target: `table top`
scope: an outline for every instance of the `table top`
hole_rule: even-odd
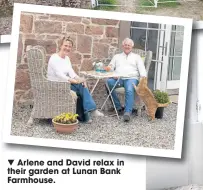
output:
[[[122,75],[115,72],[100,72],[94,70],[90,71],[82,71],[79,73],[87,77],[93,77],[91,78],[101,79],[113,77],[120,77],[118,78],[122,77],[131,78],[130,76]]]

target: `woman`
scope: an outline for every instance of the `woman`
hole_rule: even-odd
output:
[[[71,83],[71,90],[75,91],[82,99],[83,107],[86,119],[86,120],[89,124],[92,120],[90,118],[90,114],[91,112],[91,116],[105,116],[100,112],[96,109],[96,105],[88,89],[85,84],[86,83],[81,83],[81,79],[75,72],[72,67],[70,60],[68,56],[73,46],[73,41],[68,37],[64,37],[59,45],[59,52],[52,55],[49,60],[47,76],[48,80],[55,81],[60,81],[67,82]]]

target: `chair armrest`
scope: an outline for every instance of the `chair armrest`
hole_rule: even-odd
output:
[[[72,93],[71,92],[71,84],[67,82],[63,82],[53,81],[44,80],[43,82],[37,81],[34,82],[38,84],[34,87],[34,91],[36,92],[36,95],[39,94],[46,94],[46,96],[54,98],[52,97],[55,97],[57,99],[63,99],[65,101],[74,101],[75,103],[75,98],[74,98]],[[36,98],[38,97],[34,97]]]

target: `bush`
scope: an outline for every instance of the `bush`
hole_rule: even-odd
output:
[[[71,124],[77,122],[77,120],[78,114],[68,113],[63,113],[59,115],[55,117],[54,117],[53,121],[58,123],[65,124]]]
[[[159,91],[161,90],[157,90],[153,92],[154,94],[154,96],[157,102],[163,104],[171,102],[170,101],[168,94],[165,92]]]

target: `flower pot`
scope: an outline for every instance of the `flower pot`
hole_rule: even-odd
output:
[[[64,124],[58,123],[54,121],[53,120],[52,118],[53,127],[54,126],[57,132],[62,133],[71,133],[75,131],[78,127],[78,119],[77,122],[70,124]]]
[[[163,117],[164,109],[164,107],[158,107],[156,113],[155,114],[155,118],[160,119],[164,118]]]

